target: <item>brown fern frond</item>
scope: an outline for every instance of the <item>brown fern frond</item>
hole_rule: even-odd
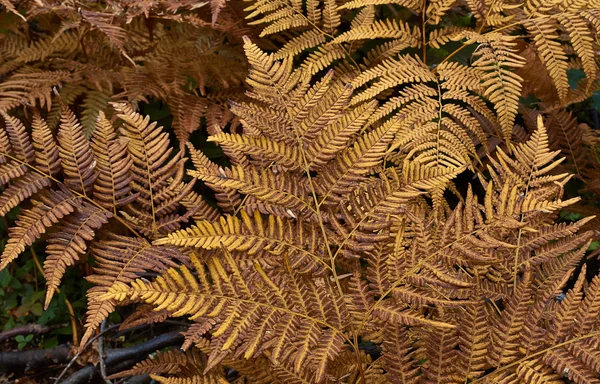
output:
[[[131,183],[133,178],[131,173],[132,161],[131,157],[126,149],[127,147],[126,143],[118,139],[115,131],[112,125],[106,118],[103,112],[100,112],[96,123],[96,127],[92,136],[91,147],[94,153],[98,175],[97,179],[94,185],[93,197],[98,204],[111,211],[116,214],[117,208],[135,201],[137,196],[131,193]]]
[[[65,177],[64,184],[69,188],[86,196],[91,194],[97,175],[95,167],[94,155],[92,151],[88,140],[84,135],[82,126],[80,125],[75,116],[70,110],[65,109],[61,117],[61,122],[57,137],[59,144],[59,155],[61,159],[61,164]]]
[[[44,262],[44,274],[48,288],[46,293],[45,308],[49,305],[55,291],[58,287],[67,267],[73,265],[87,249],[87,242],[94,238],[95,231],[108,222],[108,219],[112,217],[111,213],[97,208],[88,203],[84,203],[75,212],[62,221],[56,232],[49,236],[46,252],[48,256]]]
[[[192,373],[201,368],[206,364],[206,357],[200,351],[194,350],[190,350],[183,352],[176,350],[170,350],[165,352],[158,351],[155,356],[151,357],[140,362],[130,369],[118,373],[110,376],[111,379],[147,374],[174,374],[181,373],[187,376],[190,372]]]
[[[124,137],[128,139],[127,145],[132,159],[132,190],[139,195],[135,202],[140,205],[140,210],[132,206],[130,213],[139,219],[136,228],[152,237],[161,232],[164,233],[168,232],[164,227],[159,233],[159,221],[174,211],[184,194],[174,192],[183,177],[182,167],[185,160],[181,151],[171,156],[173,148],[169,147],[168,134],[154,123],[149,123],[148,117],[144,118],[133,110],[126,104],[115,104],[118,115],[125,123],[121,131]],[[171,197],[168,203],[161,205],[165,200],[166,195]]]
[[[87,277],[87,280],[96,285],[88,291],[88,308],[85,326],[86,330],[82,338],[82,345],[90,338],[95,330],[100,324],[115,308],[117,303],[113,300],[98,300],[111,288],[120,284],[125,284],[135,280],[141,272],[150,271],[160,273],[180,263],[187,263],[188,258],[182,253],[171,247],[156,247],[149,244],[147,240],[115,235],[113,235],[106,240],[97,243],[91,248],[97,263],[95,268],[96,274]]]
[[[1,256],[0,269],[4,269],[10,262],[16,258],[24,251],[26,246],[30,246],[42,234],[46,232],[49,226],[59,223],[62,218],[72,213],[80,203],[79,199],[66,192],[60,191],[51,191],[40,196],[39,200],[32,201],[33,207],[21,214],[14,227],[10,229],[8,241]]]
[[[519,344],[516,342],[519,334],[523,328],[527,311],[526,309],[530,304],[532,292],[531,287],[532,272],[526,271],[522,277],[514,295],[505,304],[505,308],[500,315],[494,319],[494,327],[491,334],[490,349],[488,357],[490,364],[497,366],[515,361],[519,356]]]

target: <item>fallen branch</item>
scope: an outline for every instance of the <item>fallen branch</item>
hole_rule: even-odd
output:
[[[106,351],[105,365],[106,363],[107,373],[111,374],[128,368],[145,358],[151,353],[163,348],[171,346],[182,345],[184,338],[178,331],[163,334],[155,338],[127,348]],[[93,365],[88,365],[60,383],[65,384],[77,384],[90,382],[96,377],[100,377],[100,373],[98,367]]]
[[[60,328],[65,326],[64,324],[60,325],[56,325],[48,326],[36,324],[31,324],[14,328],[6,331],[0,332],[0,342],[7,340],[19,335],[35,334],[37,335],[41,334],[46,333],[55,329]]]
[[[70,348],[66,345],[61,345],[54,348],[41,350],[4,352],[0,352],[0,374],[7,373],[24,373],[33,370],[59,364],[66,364],[70,358]]]

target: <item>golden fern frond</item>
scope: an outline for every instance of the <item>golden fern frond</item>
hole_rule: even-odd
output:
[[[31,137],[35,151],[35,166],[44,172],[48,176],[55,176],[60,171],[61,163],[58,147],[50,130],[47,123],[41,117],[38,111],[36,110],[33,115],[33,120],[31,126]]]
[[[488,367],[487,362],[487,356],[490,343],[488,332],[488,317],[484,305],[482,305],[483,297],[473,294],[479,301],[467,306],[460,316],[458,332],[458,350],[456,360],[456,380],[462,382],[470,379],[474,379],[482,375]]]
[[[344,46],[337,44],[333,44],[331,45],[326,45],[318,47],[315,51],[311,52],[307,58],[303,62],[300,67],[302,71],[303,71],[309,75],[313,75],[326,68],[336,61],[345,58],[348,54],[348,52]]]
[[[274,58],[276,60],[280,60],[286,57],[293,57],[304,51],[318,46],[326,42],[326,37],[321,32],[311,29],[302,33],[298,36],[290,40],[280,49],[275,53]]]
[[[352,29],[364,26],[372,25],[375,20],[375,7],[367,5],[353,18],[350,25],[350,29]],[[343,9],[344,5],[338,8]]]
[[[194,277],[187,267],[172,269],[151,283],[139,279],[128,286],[124,284],[115,285],[103,296],[104,300],[138,298],[155,305],[158,310],[164,308],[175,311],[174,316],[190,315],[192,320],[201,321],[216,320],[211,343],[214,347],[209,356],[205,372],[209,370],[230,354],[243,355],[249,358],[269,351],[272,364],[276,365],[285,349],[310,337],[310,346],[319,351],[313,356],[306,356],[307,351],[291,351],[296,360],[305,358],[310,370],[315,372],[317,382],[323,381],[327,362],[338,354],[344,342],[344,336],[339,331],[346,320],[343,316],[340,320],[330,312],[323,310],[334,302],[333,292],[326,279],[301,280],[301,295],[313,303],[308,313],[291,296],[283,295],[279,287],[283,284],[289,285],[293,277],[283,273],[274,281],[257,263],[242,271],[227,252],[223,262],[214,257],[207,261],[206,266],[192,256],[198,278]],[[308,334],[299,331],[299,324],[314,324]],[[263,287],[262,293],[258,293],[256,283]],[[272,331],[266,334],[267,327]]]
[[[175,95],[174,100],[171,104],[174,110],[172,114],[173,116],[173,125],[181,150],[189,140],[190,134],[199,128],[201,119],[207,112],[207,104],[204,99],[196,96],[180,92]]]
[[[208,186],[212,188],[216,192],[215,197],[217,201],[217,205],[225,212],[228,213],[235,212],[242,202],[242,198],[238,192],[234,189],[219,186],[213,184],[207,183]],[[196,169],[205,173],[209,173],[213,176],[222,176],[223,170],[209,159],[200,151],[195,149],[192,145],[188,143],[188,147],[191,159]]]
[[[412,31],[408,24],[394,20],[379,20],[370,25],[356,27],[335,37],[329,44],[341,44],[341,43],[367,39],[399,39],[406,42],[407,46],[418,48],[422,42],[419,30],[415,28]]]
[[[588,26],[587,22],[583,16],[579,13],[575,12],[576,13],[560,13],[557,15],[557,19],[569,34],[571,43],[582,64],[583,69],[588,79],[587,88],[590,89],[593,80],[595,80],[598,69],[595,59],[595,53],[593,45],[593,38]]]
[[[421,349],[417,351],[416,356],[426,359],[426,362],[422,365],[423,378],[422,382],[427,383],[439,383],[456,374],[456,355],[454,351],[458,343],[458,338],[456,330],[452,329],[429,329],[419,332],[419,339],[418,344]]]
[[[34,172],[29,172],[20,177],[15,178],[10,185],[4,190],[0,196],[0,216],[4,216],[12,209],[39,191],[51,185],[50,180],[45,175]]]
[[[584,363],[575,356],[567,351],[563,350],[556,351],[553,351],[544,357],[544,362],[554,369],[557,372],[562,372],[564,378],[565,375],[570,381],[578,384],[591,383],[596,384],[600,383],[600,381],[597,377],[597,371],[589,369]]]
[[[416,12],[421,12],[422,6],[422,0],[346,0],[343,5],[338,8],[343,9],[353,9],[376,5],[384,5],[388,4],[393,5],[397,5],[408,8]]]
[[[181,200],[181,204],[186,208],[188,212],[186,214],[187,216],[191,216],[196,222],[204,220],[209,220],[213,221],[217,219],[220,214],[218,210],[213,206],[207,203],[206,199],[192,190]]]
[[[316,135],[309,143],[306,149],[307,161],[307,168],[315,170],[321,168],[341,152],[352,139],[359,134],[374,111],[377,104],[374,100],[360,105],[343,114],[341,118],[329,124]]]
[[[523,328],[527,312],[527,308],[530,304],[532,293],[531,285],[532,275],[531,271],[526,271],[523,275],[521,280],[516,288],[515,294],[505,303],[505,307],[501,314],[492,320],[494,325],[491,334],[490,349],[488,357],[490,364],[497,366],[513,362],[518,358],[519,350],[518,338],[519,334]]]
[[[263,163],[267,163],[272,162],[277,165],[293,170],[301,169],[302,163],[301,155],[296,147],[275,141],[263,136],[256,137],[236,134],[221,133],[209,137],[208,141],[212,141],[217,143],[222,147],[241,152]]]
[[[369,100],[386,90],[407,83],[430,82],[435,82],[436,78],[429,68],[422,63],[419,59],[407,55],[403,55],[393,59],[387,59],[373,68],[363,72],[350,83],[356,89],[377,78],[379,80],[361,92],[357,93],[352,99],[350,103],[352,105]]]
[[[153,374],[149,376],[154,380],[159,383],[166,384],[226,384],[230,382],[223,377],[215,374],[209,375],[197,375],[186,377],[164,377]]]
[[[5,121],[4,130],[6,135],[5,144],[6,152],[8,153],[12,152],[18,161],[25,163],[32,163],[35,157],[34,148],[25,127],[20,120],[9,115],[1,111],[1,114]]]
[[[456,2],[456,0],[436,0],[429,3],[425,12],[429,24],[437,25],[440,24],[441,19],[447,12]]]
[[[298,181],[288,174],[277,175],[277,178],[268,168],[260,170],[254,167],[250,167],[234,166],[235,167],[225,169],[221,168],[219,174],[215,175],[206,169],[194,170],[187,172],[192,176],[223,189],[236,190],[252,196],[267,203],[275,204],[299,213],[308,215],[313,211],[312,202],[309,198],[306,183]]]
[[[490,34],[485,36],[469,33],[465,33],[470,40],[466,43],[476,42],[480,44],[479,49],[475,51],[474,56],[478,56],[473,65],[480,73],[482,86],[485,90],[484,94],[495,106],[504,139],[509,142],[511,137],[514,121],[518,108],[518,103],[521,92],[523,79],[512,70],[524,65],[523,58],[516,54],[514,38],[497,33]]]
[[[305,264],[313,267],[320,267],[324,257],[313,232],[315,228],[314,224],[306,228],[302,222],[295,223],[291,220],[269,215],[266,222],[261,214],[255,211],[252,217],[244,211],[240,211],[240,218],[231,216],[221,217],[219,221],[211,222],[205,221],[196,223],[196,226],[170,234],[168,237],[156,240],[154,244],[161,245],[168,244],[178,246],[203,248],[209,250],[216,250],[224,247],[230,251],[240,251],[251,257],[261,256],[266,257],[278,256],[284,253],[289,257],[292,264]]]
[[[595,276],[585,290],[585,296],[577,311],[574,321],[579,326],[573,329],[574,335],[579,336],[585,335],[591,332],[595,325],[597,325],[597,317],[593,314],[598,313],[598,308],[600,304],[600,276]]]
[[[555,310],[555,319],[549,328],[550,334],[547,341],[551,344],[555,344],[564,341],[572,333],[574,320],[575,321],[577,311],[582,309],[581,306],[583,295],[582,291],[585,278],[586,266],[584,265],[577,280],[575,282],[574,286],[565,293],[564,298],[560,301],[560,305]]]
[[[341,23],[341,17],[335,0],[323,0],[323,8],[322,12],[323,22],[323,29],[328,33],[334,33]]]
[[[415,350],[411,350],[413,341],[409,337],[408,329],[404,326],[400,326],[392,324],[386,324],[383,329],[385,338],[382,344],[382,366],[386,372],[386,379],[390,382],[396,384],[416,384],[419,380],[419,368],[413,358]]]
[[[525,24],[526,27],[534,37],[535,46],[539,52],[539,56],[547,68],[557,90],[560,99],[564,101],[570,88],[568,81],[567,72],[568,67],[567,62],[567,58],[561,45],[558,41],[558,35],[556,31],[554,22],[550,19],[543,20],[533,19]]]
[[[352,147],[345,150],[327,164],[324,169],[315,179],[316,188],[321,196],[321,202],[330,199],[336,200],[336,195],[342,194],[350,186],[365,179],[366,175],[374,168],[380,165],[390,144],[399,128],[397,120],[394,119],[387,122],[377,129],[364,135],[357,140]]]
[[[251,96],[266,103],[271,103],[278,106],[284,105],[283,101],[284,97],[298,82],[300,73],[296,72],[292,75],[292,63],[289,58],[285,58],[281,61],[275,61],[273,55],[269,55],[261,50],[246,37],[244,40],[244,47],[249,63],[253,69],[246,80],[252,88]]]
[[[455,39],[456,35],[457,36],[468,29],[467,28],[458,26],[449,26],[431,31],[428,37],[427,45],[428,45],[434,48],[439,48],[449,42]]]

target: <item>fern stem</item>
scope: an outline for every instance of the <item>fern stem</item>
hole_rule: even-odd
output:
[[[425,65],[427,65],[427,51],[426,30],[426,25],[427,23],[426,18],[426,14],[427,0],[424,0],[421,15],[421,31],[422,37],[421,35],[422,41],[422,60]]]

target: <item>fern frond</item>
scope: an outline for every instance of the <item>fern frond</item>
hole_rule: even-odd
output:
[[[293,170],[297,170],[301,167],[302,163],[299,151],[296,147],[288,146],[283,143],[279,143],[266,137],[256,137],[224,133],[210,136],[208,141],[213,141],[225,148],[229,148],[236,151],[240,151],[255,158],[260,161],[274,162],[277,165]]]
[[[325,171],[319,174],[315,181],[322,196],[321,202],[331,198],[345,190],[348,186],[364,179],[371,169],[379,165],[382,160],[389,145],[398,129],[398,122],[394,119],[386,123],[377,129],[359,138],[352,147],[344,151],[335,159],[330,161],[329,166],[326,166]]]
[[[303,229],[301,223],[295,223],[291,220],[268,215],[266,223],[261,215],[256,210],[253,216],[249,216],[245,211],[240,211],[240,218],[234,217],[221,217],[219,221],[213,222],[203,221],[188,229],[176,232],[163,239],[156,240],[154,244],[161,245],[167,244],[179,246],[192,247],[214,250],[224,247],[230,251],[241,251],[249,256],[268,255],[278,256],[284,254],[290,258],[303,260],[312,265],[322,263],[323,256],[312,231]]]
[[[209,356],[205,372],[231,354],[243,355],[247,358],[269,351],[273,365],[278,365],[283,345],[287,348],[308,338],[315,341],[309,345],[320,352],[315,357],[307,362],[311,371],[315,372],[317,383],[323,380],[327,363],[339,353],[345,339],[338,329],[343,326],[330,312],[324,312],[324,304],[331,305],[334,298],[326,280],[321,279],[301,281],[303,296],[311,299],[313,305],[308,313],[303,311],[291,297],[282,295],[279,287],[290,283],[291,275],[281,274],[278,280],[274,280],[257,264],[242,271],[227,252],[223,264],[218,258],[210,258],[205,266],[192,256],[192,260],[198,275],[198,279],[185,267],[170,270],[151,283],[139,279],[128,286],[124,284],[115,285],[103,296],[103,300],[122,299],[129,297],[134,300],[139,298],[156,306],[157,311],[164,308],[175,312],[174,316],[190,315],[192,320],[201,321],[216,319],[211,344],[215,346]],[[315,323],[310,335],[303,334],[299,340],[298,325]],[[264,289],[260,295],[255,284],[260,284]],[[242,337],[251,343],[242,343]],[[267,324],[271,332],[265,333]]]
[[[333,45],[326,45],[318,47],[316,51],[312,52],[303,62],[300,68],[309,75],[313,75],[326,68],[332,66],[330,65],[336,61],[345,58],[349,53],[343,45],[335,44]]]
[[[40,116],[39,112],[34,111],[33,120],[31,126],[31,136],[33,143],[33,147],[35,150],[35,167],[43,171],[48,176],[55,176],[61,170],[61,163],[58,146],[55,141],[51,131],[45,121]]]
[[[61,117],[61,124],[58,132],[59,152],[61,163],[65,177],[64,184],[69,188],[86,196],[91,194],[97,175],[95,168],[96,163],[88,140],[84,135],[82,127],[77,121],[75,116],[70,110],[65,109]]]
[[[383,329],[385,338],[382,344],[382,357],[383,361],[382,366],[386,372],[386,379],[390,382],[396,384],[416,384],[419,379],[419,368],[413,358],[414,350],[411,351],[412,343],[406,326],[391,324],[386,324]]]
[[[15,259],[24,251],[26,246],[30,246],[42,234],[46,232],[49,226],[59,223],[62,218],[72,213],[80,203],[78,198],[60,190],[58,191],[51,191],[40,196],[39,200],[32,201],[33,207],[20,215],[15,227],[9,229],[9,238],[7,243],[1,256],[0,266],[0,270],[5,268],[11,261]]]
[[[591,83],[596,77],[598,69],[595,59],[595,53],[593,45],[593,38],[589,29],[586,21],[580,13],[561,13],[557,15],[558,21],[562,24],[569,34],[574,49],[581,61],[583,69],[588,79],[589,79],[587,87],[589,89]]]
[[[35,154],[33,145],[25,127],[20,120],[7,114],[4,112],[0,111],[0,115],[4,118],[5,124],[4,129],[8,137],[9,142],[6,147],[8,149],[9,147],[11,151],[5,151],[9,153],[12,152],[16,158],[16,159],[25,163],[32,163],[35,157]]]
[[[554,22],[550,19],[543,20],[533,19],[525,25],[534,37],[535,45],[539,52],[540,57],[547,68],[550,76],[554,82],[560,99],[564,101],[570,88],[567,76],[567,58],[562,47],[558,41],[558,36],[556,32]]]
[[[56,232],[50,235],[46,249],[47,257],[44,263],[44,275],[46,280],[47,288],[45,303],[45,308],[48,307],[55,291],[58,287],[65,272],[67,267],[73,265],[87,249],[87,242],[94,238],[94,231],[99,229],[103,225],[107,223],[108,219],[112,217],[111,213],[97,208],[87,203],[83,203],[79,209],[62,221]]]
[[[352,85],[357,88],[378,77],[378,81],[374,83],[366,89],[353,97],[350,103],[352,105],[369,100],[384,91],[406,83],[423,83],[432,81],[435,82],[436,78],[427,67],[416,58],[412,58],[406,54],[395,59],[390,59],[386,60],[372,69],[365,71],[362,74],[352,81]]]
[[[81,123],[83,130],[87,137],[90,137],[96,128],[96,122],[99,117],[99,115],[109,107],[110,96],[109,90],[92,90],[87,92],[83,104],[83,110],[81,114]]]
[[[532,293],[531,284],[532,277],[530,272],[526,270],[517,288],[515,293],[505,304],[505,308],[499,316],[494,319],[494,327],[491,334],[490,351],[488,356],[490,364],[497,366],[515,361],[519,356],[519,350],[518,337],[524,325],[527,309],[531,303],[531,297]]]
[[[110,376],[111,379],[147,374],[172,374],[192,372],[196,369],[203,368],[206,362],[206,357],[199,351],[195,350],[191,350],[184,352],[177,350],[170,350],[165,352],[157,351],[156,356],[148,358],[138,363],[133,368]]]
[[[424,378],[423,382],[430,383],[439,383],[455,375],[456,369],[456,356],[454,349],[458,343],[458,337],[455,329],[450,330],[446,329],[441,330],[435,329],[428,329],[420,332],[420,339],[418,343],[421,349],[417,352],[417,356],[421,356],[427,360],[423,365],[422,369]]]
[[[98,177],[94,185],[93,195],[96,202],[105,208],[116,214],[117,208],[132,202],[136,200],[136,195],[130,193],[131,189],[130,185],[133,178],[131,173],[132,161],[131,157],[127,151],[127,144],[118,139],[115,131],[112,125],[106,118],[103,112],[99,112],[92,138],[91,147],[94,152]]]
[[[50,186],[51,184],[49,179],[44,175],[34,172],[30,172],[13,180],[12,184],[5,189],[0,196],[0,216],[4,216],[13,208],[17,206],[25,200],[41,190]]]
[[[87,291],[88,306],[85,326],[86,330],[82,338],[82,345],[90,338],[95,330],[100,324],[115,308],[117,303],[113,300],[99,300],[111,287],[121,284],[127,284],[139,277],[141,273],[148,271],[160,273],[181,263],[185,264],[189,259],[177,249],[170,247],[156,247],[149,244],[146,240],[116,235],[113,235],[106,240],[94,244],[92,251],[97,263],[95,268],[96,274],[88,276],[87,280],[96,285]]]
[[[457,379],[461,382],[481,376],[488,367],[487,360],[488,349],[490,344],[488,333],[488,317],[484,306],[481,301],[477,302],[467,306],[465,311],[461,315],[458,330],[458,344],[459,352],[457,352],[456,369],[458,375]],[[478,295],[473,296],[478,297]]]
[[[244,168],[240,166],[236,166],[225,170],[221,169],[219,176],[208,173],[201,169],[194,171],[189,171],[189,174],[202,180],[210,184],[223,188],[239,190],[240,192],[252,195],[258,199],[266,202],[276,204],[296,212],[308,214],[313,211],[312,204],[308,197],[307,189],[305,183],[300,183],[285,174],[278,177],[274,177],[273,173],[267,170],[258,170],[254,168]]]
[[[348,142],[364,128],[365,124],[374,111],[377,104],[374,100],[360,105],[343,115],[342,118],[328,125],[317,134],[306,149],[308,168],[313,169],[318,169],[323,167],[327,162],[331,160],[345,148]]]
[[[148,117],[144,118],[125,104],[115,104],[114,107],[125,124],[121,132],[128,140],[127,145],[133,161],[131,167],[133,178],[131,185],[133,191],[138,194],[136,201],[142,209],[132,209],[131,213],[138,217],[140,221],[136,226],[143,232],[155,237],[159,232],[159,221],[174,211],[184,194],[175,194],[173,189],[177,187],[183,176],[183,164],[185,160],[181,151],[171,156],[173,148],[169,146],[168,134],[162,131],[161,127],[156,128],[156,123],[150,123]],[[164,195],[173,197],[167,205],[160,206],[165,200]]]
[[[480,43],[480,48],[473,54],[480,57],[472,64],[481,72],[482,86],[485,90],[484,96],[488,97],[495,106],[498,116],[498,120],[501,126],[503,138],[509,143],[511,136],[515,117],[517,113],[519,96],[520,97],[523,79],[511,70],[514,68],[518,68],[524,65],[523,58],[516,54],[514,49],[515,43],[513,38],[498,34],[493,34],[483,38],[479,35],[469,36],[471,40]]]
[[[428,45],[434,48],[439,48],[449,42],[455,39],[456,36],[463,32],[467,30],[467,28],[458,26],[449,26],[441,29],[437,29],[429,33],[427,44]]]
[[[429,23],[435,25],[440,24],[441,19],[456,2],[456,0],[437,0],[429,3],[425,12],[427,19]]]
[[[393,5],[397,5],[405,7],[411,9],[416,12],[421,12],[422,4],[421,0],[348,0],[338,8],[343,9],[352,9],[361,8],[367,6],[380,5],[384,5],[388,4]]]
[[[371,25],[357,27],[341,34],[331,41],[329,44],[337,44],[359,40],[370,39],[370,40],[383,38],[386,39],[400,39],[406,42],[407,46],[418,48],[421,43],[421,37],[417,29],[412,30],[408,24],[402,22],[398,22],[394,20],[386,20],[384,21],[377,21]]]
[[[304,32],[298,36],[290,40],[280,49],[275,53],[274,58],[276,60],[280,60],[286,57],[293,57],[304,51],[318,46],[326,42],[326,38],[321,32],[311,29]]]

